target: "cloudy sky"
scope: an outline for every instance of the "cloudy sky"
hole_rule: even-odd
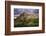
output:
[[[19,15],[24,12],[29,13],[37,13],[35,14],[39,13],[39,9],[29,9],[23,8],[25,9],[21,8],[14,8],[14,15]]]

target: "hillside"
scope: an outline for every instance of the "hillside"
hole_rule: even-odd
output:
[[[29,13],[23,12],[22,15],[21,13],[19,17],[18,15],[15,19],[14,17],[14,27],[27,27],[38,26],[39,22],[39,18],[38,14],[33,13]]]

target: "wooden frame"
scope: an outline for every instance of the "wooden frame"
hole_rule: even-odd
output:
[[[26,34],[39,33],[44,33],[45,25],[45,10],[44,3],[40,3],[30,2],[23,2],[11,1],[5,1],[5,34],[8,35],[15,35],[22,34]],[[10,24],[11,26],[10,21],[11,15],[10,17],[11,14],[10,9],[10,5],[29,5],[38,6],[42,6],[42,30],[29,31],[23,31],[11,32],[10,29]]]

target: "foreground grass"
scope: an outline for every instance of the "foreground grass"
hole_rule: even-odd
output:
[[[32,19],[24,20],[20,20],[20,19],[16,21],[14,18],[14,27],[34,27],[39,26],[39,19],[38,18],[36,19]]]

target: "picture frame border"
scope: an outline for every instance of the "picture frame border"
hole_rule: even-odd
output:
[[[40,33],[44,33],[45,31],[45,5],[46,4],[42,3],[30,2],[24,2],[20,1],[22,2],[18,1],[5,1],[5,35],[12,35],[25,34],[31,34]],[[11,26],[10,22],[11,14],[10,9],[10,5],[21,5],[34,6],[42,6],[42,30],[34,30],[30,31],[32,30],[28,31],[21,31],[11,32],[10,29],[10,24]]]

